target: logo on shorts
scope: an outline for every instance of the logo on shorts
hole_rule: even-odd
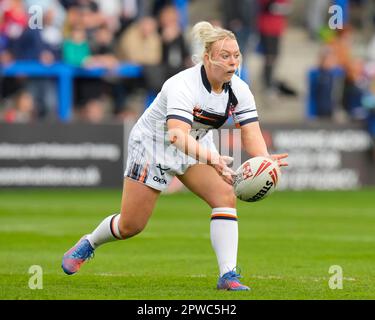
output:
[[[163,177],[165,175],[165,171],[167,171],[171,169],[169,168],[162,168],[160,163],[158,166],[156,166],[160,171],[160,173]]]
[[[170,170],[170,168],[164,168],[160,165],[162,164],[158,164],[156,167],[158,168],[162,177],[164,176],[166,171]],[[159,183],[162,184],[167,184],[167,180],[166,179],[155,176],[153,178],[154,181]]]
[[[165,179],[157,177],[158,176],[154,176],[153,179],[154,181],[159,183],[162,184],[167,184],[167,181]]]

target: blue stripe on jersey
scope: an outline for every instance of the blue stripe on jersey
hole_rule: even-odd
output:
[[[256,118],[247,119],[243,121],[239,122],[240,126],[242,126],[249,123],[258,121],[258,117],[254,117]]]
[[[252,109],[248,109],[238,112],[234,112],[233,114],[237,116],[240,115],[247,113],[253,112],[257,110],[255,109],[250,110]]]
[[[173,115],[173,114],[171,115],[167,115],[166,120],[168,121],[170,119],[176,119],[187,123],[191,126],[192,125],[192,121],[184,117],[177,115]]]

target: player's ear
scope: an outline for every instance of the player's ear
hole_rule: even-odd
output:
[[[203,57],[203,61],[206,66],[208,64],[210,60],[209,53],[205,52]]]

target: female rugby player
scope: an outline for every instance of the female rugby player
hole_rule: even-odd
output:
[[[288,165],[283,160],[288,154],[269,155],[259,126],[256,107],[253,96],[247,84],[240,79],[235,73],[240,64],[241,56],[238,44],[234,35],[231,31],[216,27],[207,22],[199,22],[194,26],[192,31],[196,46],[202,50],[195,58],[196,65],[173,76],[165,82],[161,90],[151,105],[134,126],[129,137],[128,159],[125,174],[121,209],[120,213],[105,218],[93,232],[84,236],[63,256],[62,267],[66,274],[75,274],[84,262],[92,256],[95,249],[101,245],[110,241],[127,239],[141,232],[148,222],[161,191],[165,190],[174,176],[178,177],[185,186],[208,203],[211,208],[210,239],[217,258],[220,273],[217,288],[227,290],[250,290],[241,283],[236,269],[237,263],[238,231],[236,201],[233,189],[233,177],[235,173],[228,167],[231,161],[230,157],[219,154],[213,142],[212,129],[217,129],[225,123],[229,115],[233,116],[235,124],[240,127],[243,147],[250,156],[266,156],[278,161],[279,166]]]

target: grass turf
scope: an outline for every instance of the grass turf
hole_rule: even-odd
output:
[[[71,276],[64,275],[60,266],[63,253],[69,248],[84,234],[92,231],[103,218],[119,210],[121,194],[119,190],[1,190],[0,198],[0,299],[227,299],[375,299],[375,232],[375,189],[358,191],[326,192],[277,192],[265,200],[257,203],[238,202],[240,238],[238,260],[243,276],[243,282],[253,289],[249,292],[222,292],[215,289],[217,278],[217,263],[209,240],[209,207],[192,194],[162,195],[146,230],[136,237],[122,242],[110,243],[99,248],[94,259],[83,266],[78,274]],[[32,290],[27,286],[31,276],[28,272],[30,265],[40,265],[43,269],[43,290]],[[331,265],[340,265],[343,270],[343,290],[333,290],[328,287],[330,275],[328,271]]]

